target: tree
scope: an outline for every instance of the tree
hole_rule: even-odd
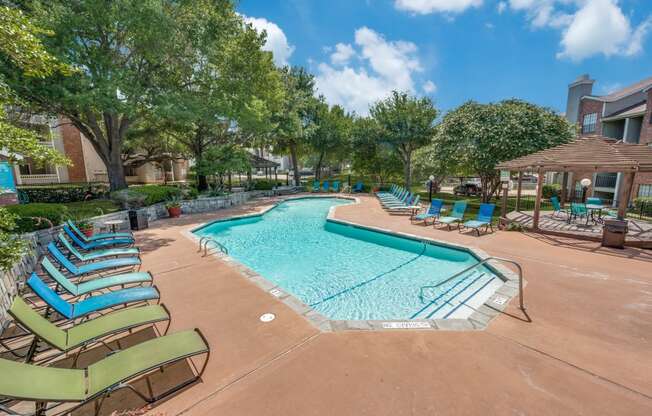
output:
[[[45,77],[59,71],[63,76],[70,72],[70,68],[60,63],[48,53],[35,35],[45,32],[35,26],[18,10],[0,6],[0,61],[10,64],[24,72],[26,77]],[[5,107],[11,104],[20,104],[13,95],[5,81],[4,77],[0,73],[0,148],[10,159],[20,157],[28,157],[40,163],[69,164],[68,160],[56,150],[40,145],[38,138],[34,132],[20,128],[10,123],[6,118]],[[0,208],[0,270],[9,270],[23,254],[27,245],[26,241],[11,233],[15,228],[16,216],[10,213],[4,208]]]
[[[495,167],[499,163],[571,141],[574,135],[574,127],[552,110],[519,100],[513,99],[497,103],[481,104],[471,101],[448,113],[442,120],[435,141],[441,159],[454,161],[458,170],[476,173],[481,179],[483,202],[489,202],[500,186],[499,174]]]
[[[224,176],[229,175],[234,172],[248,172],[251,168],[250,154],[245,150],[237,145],[231,144],[212,146],[205,154],[201,163],[197,165],[197,174],[201,174],[207,176],[216,176],[219,180],[220,184],[224,184]]]
[[[314,126],[310,111],[314,103],[314,76],[310,74],[301,67],[285,67],[279,70],[282,82],[284,94],[280,106],[272,115],[271,120],[275,127],[272,132],[273,142],[272,146],[276,151],[289,153],[293,169],[295,186],[300,186],[299,157],[299,152],[305,146]]]
[[[400,174],[402,169],[401,161],[398,155],[391,146],[381,140],[381,129],[373,118],[358,118],[353,121],[351,136],[352,136],[352,167],[355,172],[374,176],[377,182],[382,185],[389,177]]]
[[[406,94],[393,91],[390,97],[375,104],[370,109],[370,113],[380,127],[382,140],[390,145],[398,153],[403,165],[405,187],[410,189],[412,177],[412,156],[414,151],[430,143],[435,133],[434,122],[438,115],[438,111],[428,97],[418,98]]]
[[[344,109],[337,105],[330,107],[321,98],[318,103],[313,107],[313,116],[312,121],[315,125],[308,138],[308,142],[314,154],[315,179],[319,180],[321,176],[321,171],[324,163],[330,157],[344,154],[345,150],[349,148],[349,143],[352,121],[351,116],[345,113]]]

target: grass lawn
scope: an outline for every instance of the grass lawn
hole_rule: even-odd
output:
[[[67,207],[70,215],[76,219],[83,219],[115,212],[120,210],[120,206],[111,200],[99,200],[93,200],[81,202],[75,202],[59,204],[51,204],[54,205],[63,205]]]

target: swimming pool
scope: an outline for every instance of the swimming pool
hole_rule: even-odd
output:
[[[425,290],[420,298],[420,287],[433,286],[480,261],[469,251],[397,236],[326,220],[331,207],[349,204],[354,201],[335,198],[305,198],[286,201],[262,215],[218,221],[194,231],[197,236],[212,236],[228,249],[229,256],[285,290],[321,314],[333,320],[392,320],[466,318],[494,292],[503,282],[491,269],[480,266],[441,286]]]

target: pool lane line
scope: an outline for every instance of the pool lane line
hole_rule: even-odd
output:
[[[372,278],[345,289],[332,295],[330,295],[316,302],[310,304],[309,306],[312,307],[316,306],[331,300],[336,297],[338,297],[368,284],[379,279],[380,278],[396,271],[410,263],[415,261],[424,255],[427,245],[423,243],[424,246],[420,254],[409,260],[397,266],[392,269],[382,273]]]

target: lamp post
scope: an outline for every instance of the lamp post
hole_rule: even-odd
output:
[[[586,178],[585,178],[581,180],[580,183],[582,187],[582,201],[583,203],[586,202],[586,196],[588,189],[591,184],[592,183],[590,179]]]
[[[432,202],[433,182],[435,178],[433,175],[430,175],[429,178],[429,201]]]

